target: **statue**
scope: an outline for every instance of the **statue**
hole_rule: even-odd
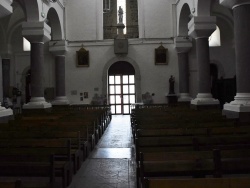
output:
[[[169,94],[175,94],[174,87],[175,79],[171,74],[171,77],[169,79]]]
[[[122,10],[121,6],[119,6],[118,15],[119,19],[119,23],[123,23],[123,8]]]

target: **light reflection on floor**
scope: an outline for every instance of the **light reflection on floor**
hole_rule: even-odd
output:
[[[73,178],[71,185],[67,188],[132,188],[136,188],[135,179],[135,166],[133,148],[131,129],[130,122],[130,116],[126,115],[120,115],[118,116],[112,116],[112,120],[108,128],[105,132],[101,139],[96,146],[94,150],[83,164],[81,168]]]
[[[131,157],[131,148],[99,148],[92,154],[91,158],[125,158],[130,159]]]

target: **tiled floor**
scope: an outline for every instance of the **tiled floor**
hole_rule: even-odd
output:
[[[73,180],[69,188],[136,188],[135,177],[135,166],[133,148],[131,129],[130,126],[130,116],[126,115],[127,116],[118,115],[120,116],[112,116],[112,121],[94,150],[83,164],[81,168],[73,178]]]

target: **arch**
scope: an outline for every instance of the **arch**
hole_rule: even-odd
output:
[[[47,15],[47,19],[48,23],[47,23],[51,28],[51,40],[62,40],[62,23],[61,25],[60,20],[57,12],[54,8],[50,8]]]
[[[189,5],[186,2],[182,7],[179,18],[179,29],[178,36],[188,36],[188,22],[190,21],[190,17],[191,13]]]
[[[128,57],[114,57],[108,61],[105,65],[103,70],[102,79],[103,84],[102,89],[102,94],[106,96],[107,90],[108,85],[107,87],[108,80],[107,82],[108,72],[109,69],[114,63],[122,61],[130,63],[134,68],[135,72],[136,91],[137,94],[136,99],[137,102],[141,102],[142,101],[141,94],[142,94],[141,89],[141,75],[139,67],[137,63],[132,59]]]
[[[120,61],[118,62],[117,62],[111,65],[108,71],[109,76],[111,74],[119,74],[134,75],[135,73],[134,67],[129,63],[124,61]]]

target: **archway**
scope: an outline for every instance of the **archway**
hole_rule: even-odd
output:
[[[118,61],[111,66],[108,71],[108,99],[109,103],[111,106],[111,113],[114,114],[130,114],[131,112],[131,104],[135,103],[136,102],[135,77],[135,70],[133,66],[129,63],[124,61]]]
[[[102,88],[102,95],[105,96],[107,95],[108,87],[108,71],[109,69],[114,63],[122,61],[126,62],[132,65],[135,71],[135,80],[136,86],[135,84],[136,98],[136,102],[138,103],[142,102],[142,98],[141,83],[141,75],[139,67],[137,63],[132,59],[126,56],[116,56],[108,61],[105,65],[103,69],[102,80],[103,85]]]
[[[58,14],[54,8],[50,8],[47,15],[47,21],[46,19],[47,24],[51,27],[51,40],[54,41],[58,40],[62,40],[62,23],[61,25],[60,20]]]
[[[185,3],[182,8],[181,11],[179,19],[179,30],[178,34],[179,32],[178,36],[188,36],[188,24],[191,18],[190,16],[191,14],[190,8],[188,4],[186,3]]]

